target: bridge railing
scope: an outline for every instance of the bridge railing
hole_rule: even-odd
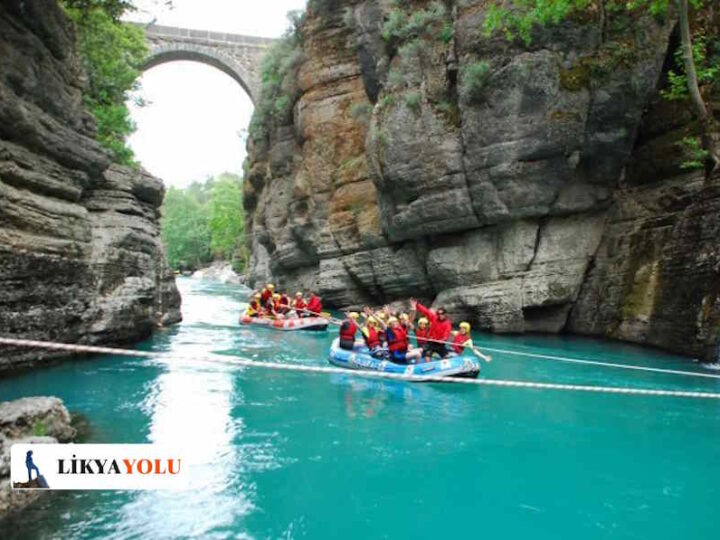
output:
[[[160,25],[150,25],[133,23],[144,28],[148,38],[161,37],[209,41],[254,46],[267,46],[276,41],[276,39],[263,37],[217,32],[212,31],[173,27]]]

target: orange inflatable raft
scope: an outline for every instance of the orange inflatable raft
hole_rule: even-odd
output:
[[[277,330],[290,331],[299,330],[322,331],[326,330],[329,324],[328,319],[321,317],[293,318],[281,319],[275,319],[264,317],[251,317],[243,314],[240,318],[240,324],[247,325],[253,325],[262,326]]]

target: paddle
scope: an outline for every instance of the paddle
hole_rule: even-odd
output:
[[[331,317],[330,312],[319,312],[321,313],[311,311],[303,308],[293,308],[293,309],[307,313],[316,316],[328,319],[331,324],[339,325],[343,322],[341,320]]]
[[[461,346],[468,348],[477,356],[486,362],[492,362],[492,357],[484,354],[478,349],[474,345],[466,344],[461,344]],[[420,338],[425,341],[448,345],[459,345],[454,343],[446,341],[437,340],[429,338]]]

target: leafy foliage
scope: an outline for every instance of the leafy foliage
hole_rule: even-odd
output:
[[[169,264],[174,269],[194,269],[214,259],[232,260],[237,270],[242,271],[247,258],[244,246],[244,213],[242,205],[242,181],[237,175],[226,173],[215,179],[210,179],[202,183],[196,182],[184,189],[171,188],[167,191],[162,209],[161,236],[164,243]]]
[[[99,9],[108,15],[113,21],[117,22],[124,13],[136,10],[132,0],[63,0],[63,4],[67,7],[79,13],[83,16],[90,14]]]
[[[414,10],[409,16],[399,3],[390,12],[383,26],[382,36],[385,41],[392,44],[397,44],[422,36],[442,22],[439,38],[446,43],[452,39],[452,26],[445,21],[447,10],[444,4],[438,1],[432,1],[426,9]]]
[[[587,9],[591,4],[593,0],[511,0],[508,7],[495,3],[489,5],[484,25],[485,33],[489,35],[496,31],[504,30],[506,38],[510,41],[519,36],[528,46],[531,40],[531,31],[534,25],[558,24],[568,16],[571,11]]]
[[[703,34],[694,36],[692,49],[696,72],[699,85],[710,84],[715,85],[720,83],[720,40],[716,39],[711,41]],[[685,73],[682,50],[678,48],[675,52],[675,63],[679,67],[677,71],[671,69],[668,73],[669,89],[661,91],[661,95],[665,98],[671,100],[685,99],[688,95],[687,77]]]
[[[482,99],[483,91],[490,76],[490,64],[486,61],[479,61],[468,65],[464,68],[461,74],[460,94],[462,98],[468,102],[476,102]]]
[[[126,104],[130,90],[136,89],[141,66],[147,54],[147,48],[143,31],[139,27],[119,22],[117,18],[130,2],[102,2],[98,0],[76,1],[65,1],[67,15],[75,22],[79,50],[88,78],[88,85],[84,94],[84,102],[97,121],[97,138],[100,144],[112,151],[115,161],[122,164],[133,164],[133,153],[126,145],[126,139],[135,129]]]
[[[405,103],[407,107],[414,111],[419,111],[420,107],[420,103],[421,97],[419,93],[415,92],[408,92],[405,96]]]
[[[174,269],[194,269],[211,260],[210,245],[211,241],[206,208],[204,184],[195,183],[185,189],[170,187],[165,196],[162,208],[161,235],[170,267]]]
[[[448,43],[453,40],[454,36],[454,29],[452,24],[446,22],[443,26],[441,30],[439,35],[439,39],[444,43]]]
[[[273,44],[261,61],[261,91],[250,123],[249,132],[250,138],[256,142],[266,138],[274,121],[282,121],[290,114],[294,101],[296,71],[301,59],[302,27],[304,18],[302,14],[292,11],[288,16],[292,25],[282,38]]]
[[[711,154],[703,148],[702,143],[699,137],[692,137],[688,136],[683,138],[679,144],[682,148],[686,159],[682,162],[681,167],[683,169],[704,169],[706,161]]]
[[[351,114],[353,118],[366,123],[368,122],[372,113],[372,105],[368,103],[353,103],[350,110]]]
[[[507,40],[514,40],[517,36],[529,45],[531,41],[531,31],[535,25],[557,24],[563,21],[573,12],[579,13],[588,12],[595,9],[596,0],[493,0],[488,8],[484,25],[485,34],[489,36],[497,31],[504,31]],[[658,18],[665,18],[671,2],[676,0],[604,0],[604,9],[609,12],[632,11],[646,11]],[[689,0],[690,5],[697,9],[709,0]]]
[[[242,239],[244,232],[244,215],[242,203],[241,179],[235,175],[223,174],[212,184],[209,206],[209,226],[211,238],[211,249],[214,256],[227,260],[232,258],[238,246],[243,244]]]
[[[47,436],[47,428],[45,424],[42,420],[39,419],[34,422],[32,429],[33,429],[33,435],[37,437],[42,437]]]

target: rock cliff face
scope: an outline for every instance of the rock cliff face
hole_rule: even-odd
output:
[[[282,86],[296,89],[292,117],[275,119],[267,135],[251,140],[245,198],[252,253],[251,282],[273,279],[285,287],[314,288],[333,306],[376,303],[415,295],[444,305],[455,315],[470,318],[480,328],[496,332],[569,331],[651,344],[694,355],[706,355],[718,325],[718,277],[720,224],[715,217],[720,178],[705,181],[701,173],[682,173],[677,141],[693,129],[691,120],[657,97],[675,46],[672,21],[662,23],[644,14],[629,16],[606,12],[601,0],[586,15],[534,32],[529,46],[482,34],[487,2],[475,0],[439,3],[317,0],[310,3],[298,69],[287,76]],[[382,35],[385,20],[406,17],[400,32]]]
[[[109,157],[94,140],[94,123],[82,106],[83,74],[75,52],[73,30],[54,0],[10,1],[0,3],[0,335],[90,343],[120,342],[145,337],[157,326],[178,321],[180,300],[172,275],[167,270],[158,228],[159,207],[164,193],[162,182],[145,173],[110,164]],[[53,356],[35,351],[4,348],[0,350],[0,372],[34,363]]]

